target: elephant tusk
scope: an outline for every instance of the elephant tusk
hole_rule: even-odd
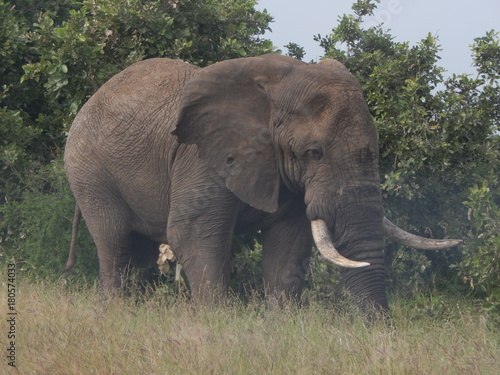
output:
[[[312,220],[311,223],[312,232],[315,243],[321,255],[329,261],[336,265],[343,267],[350,268],[356,268],[365,267],[370,265],[370,263],[350,260],[344,257],[337,251],[332,242],[330,236],[329,231],[327,227],[326,222],[322,220]]]
[[[418,236],[407,232],[397,226],[384,217],[383,222],[383,232],[386,237],[398,243],[418,249],[425,250],[437,250],[446,249],[458,245],[463,242],[462,240],[452,239],[432,239]]]

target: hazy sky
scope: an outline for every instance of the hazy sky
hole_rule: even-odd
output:
[[[426,37],[429,32],[438,37],[442,50],[439,65],[447,69],[446,75],[476,72],[471,66],[472,60],[469,46],[473,43],[474,38],[484,36],[486,32],[492,29],[500,32],[500,0],[382,0],[374,16],[366,22],[383,21],[385,29],[390,29],[396,41],[402,42],[407,41],[413,45]],[[351,7],[355,0],[260,0],[257,9],[266,9],[275,18],[271,26],[273,32],[265,35],[279,48],[286,51],[283,46],[290,42],[295,42],[305,48],[307,54],[305,60],[317,59],[323,55],[323,49],[312,39],[315,34],[328,35],[338,23],[339,16],[352,13]]]

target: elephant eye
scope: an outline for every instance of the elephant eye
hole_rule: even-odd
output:
[[[306,156],[307,156],[317,161],[321,159],[323,155],[322,151],[317,149],[310,149],[306,151]]]

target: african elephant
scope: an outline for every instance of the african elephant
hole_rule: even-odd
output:
[[[185,270],[195,300],[203,300],[224,294],[228,287],[231,242],[234,234],[261,231],[263,250],[263,273],[266,296],[292,299],[300,295],[306,260],[311,256],[313,242],[326,259],[342,267],[343,282],[363,307],[388,308],[384,278],[383,234],[417,248],[445,248],[459,244],[458,240],[431,240],[411,235],[392,225],[384,216],[380,186],[378,136],[358,82],[340,62],[326,59],[317,64],[308,64],[279,54],[225,61],[201,69],[172,59],[151,59],[134,64],[112,78],[91,97],[78,114],[69,132],[65,153],[65,166],[71,189],[97,247],[100,266],[101,288],[108,293],[119,290],[130,265],[153,265],[158,257],[158,243],[168,243]]]

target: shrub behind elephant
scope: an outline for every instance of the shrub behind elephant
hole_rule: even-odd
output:
[[[102,290],[107,293],[119,290],[129,265],[154,265],[160,243],[168,243],[186,272],[195,299],[201,300],[224,294],[228,288],[231,239],[234,233],[263,232],[263,273],[266,295],[278,298],[294,298],[300,296],[305,261],[311,254],[313,241],[325,259],[343,267],[342,280],[363,307],[388,308],[384,278],[383,233],[412,246],[423,248],[443,248],[455,245],[460,241],[437,241],[413,237],[397,228],[384,218],[378,168],[378,137],[359,84],[341,63],[327,59],[318,64],[308,64],[278,54],[226,61],[201,69],[182,62],[166,59],[152,59],[135,64],[111,79],[86,103],[76,118],[69,133],[65,156],[65,164],[70,185],[98,249]]]

